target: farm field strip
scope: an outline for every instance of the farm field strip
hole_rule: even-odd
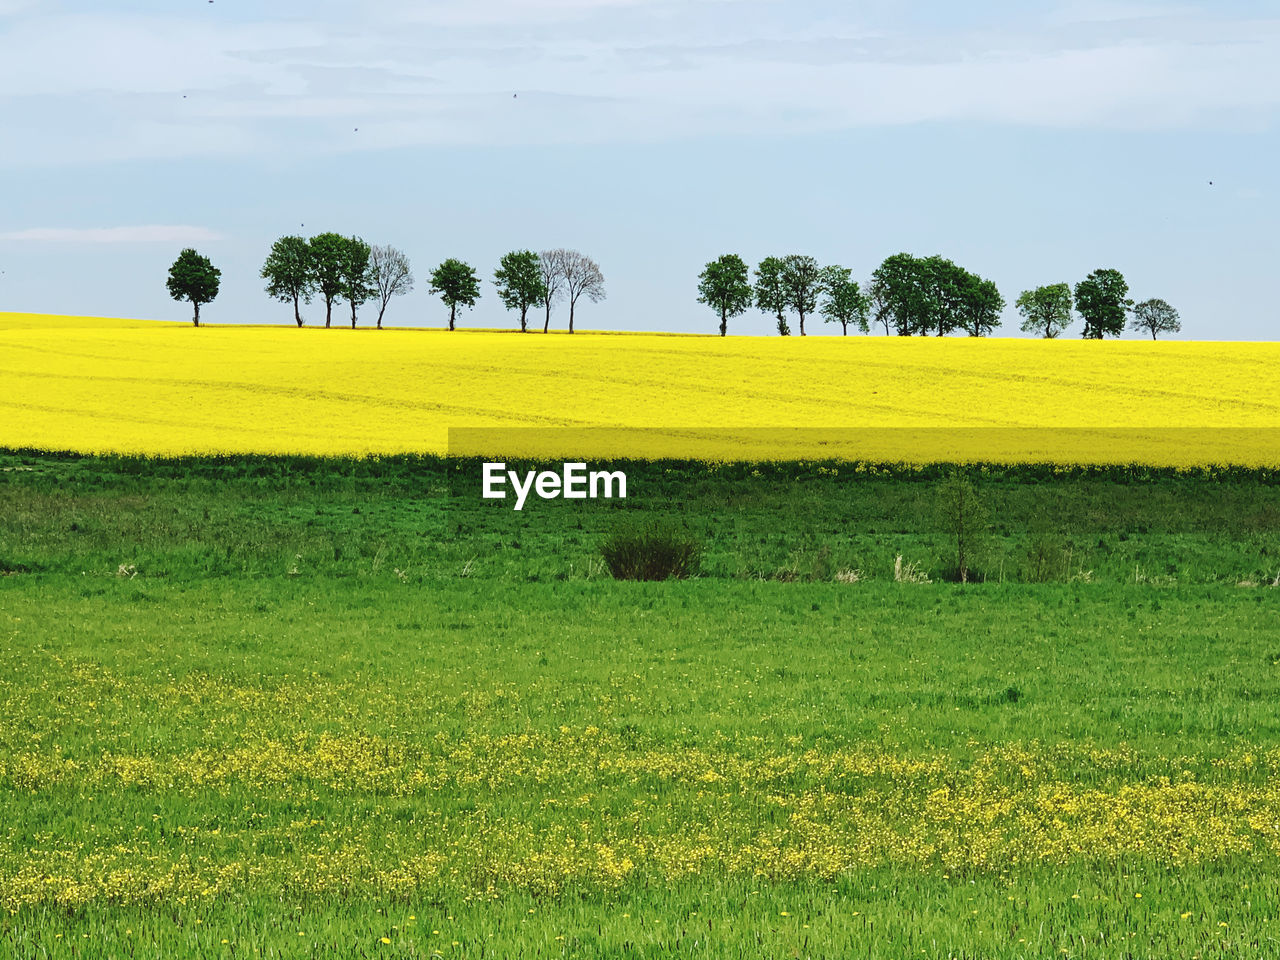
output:
[[[1280,422],[1280,344],[1162,343],[898,338],[734,338],[615,335],[550,336],[467,331],[302,329],[240,326],[206,327],[0,315],[0,406],[8,411],[0,428],[0,444],[15,447],[161,454],[244,452],[355,455],[447,451],[450,428],[594,427],[648,430],[644,456],[680,455],[689,447],[662,433],[683,428],[697,432],[706,459],[759,458],[761,451],[746,435],[753,430],[943,429],[1020,427],[1046,431],[1045,444],[1034,453],[1067,462],[1089,456],[1106,461],[1280,462],[1280,444],[1264,439]],[[1097,444],[1053,439],[1056,428],[1111,430],[1257,430],[1257,435],[1205,439],[1179,454],[1171,442]],[[779,443],[778,458],[860,457],[854,440],[820,443],[801,438]],[[897,459],[964,458],[965,450],[930,446],[903,433]],[[995,442],[993,459],[1012,453]]]

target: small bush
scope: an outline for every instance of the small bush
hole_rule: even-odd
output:
[[[955,565],[945,578],[963,583],[982,578],[975,576],[975,569],[983,558],[988,546],[988,511],[968,477],[956,469],[938,488],[937,501],[939,517],[945,530],[954,544]]]
[[[619,580],[659,581],[673,578],[682,579],[695,575],[699,570],[702,551],[700,541],[687,532],[659,522],[653,522],[643,525],[625,525],[614,530],[601,545],[601,554],[612,576]]]

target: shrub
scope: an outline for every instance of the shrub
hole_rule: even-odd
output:
[[[938,509],[944,529],[951,537],[955,547],[955,567],[948,578],[965,584],[974,578],[975,567],[979,563],[987,545],[988,533],[988,512],[970,480],[957,469],[943,482],[938,493]]]
[[[673,578],[682,579],[695,575],[699,570],[702,552],[700,542],[689,533],[667,524],[654,521],[643,525],[628,524],[618,527],[606,539],[601,547],[601,554],[612,576],[619,580],[659,581]]]

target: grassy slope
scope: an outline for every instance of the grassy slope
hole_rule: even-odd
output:
[[[1254,481],[992,481],[983,486],[1000,524],[1007,582],[969,586],[892,584],[886,566],[899,550],[926,561],[941,554],[930,481],[897,478],[851,483],[800,468],[761,477],[655,466],[626,512],[674,509],[710,541],[709,576],[694,583],[635,585],[589,577],[594,543],[622,512],[616,505],[541,509],[520,518],[478,500],[437,462],[168,464],[7,456],[0,467],[0,660],[5,790],[0,795],[0,885],[10,901],[31,901],[0,923],[0,943],[17,956],[207,955],[346,956],[618,955],[995,956],[1265,954],[1275,942],[1279,647],[1274,591],[1234,585],[1275,558],[1275,488]],[[1040,535],[1061,536],[1098,568],[1093,583],[1016,584],[1014,558]],[[863,584],[830,583],[836,565],[864,561],[875,576]],[[1163,586],[1130,570],[1160,561]]]

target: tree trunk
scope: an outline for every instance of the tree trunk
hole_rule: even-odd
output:
[[[387,301],[383,299],[378,313],[376,325],[376,329],[382,329],[382,320],[387,305]]]
[[[799,310],[799,327],[801,337],[805,336],[805,314],[803,310]]]
[[[522,305],[521,310],[520,325],[521,323],[521,333],[527,333],[527,317],[528,305]]]
[[[299,303],[299,299],[297,295],[294,296],[295,316],[296,325],[300,328],[303,326],[303,321],[300,315]]]
[[[451,309],[449,325],[449,331],[455,331],[456,304],[451,304]]]
[[[356,329],[357,319],[357,305],[355,301],[351,301],[351,326],[353,330]]]
[[[720,333],[723,338],[727,335],[727,310],[722,306],[722,319],[720,327]]]
[[[325,325],[326,329],[331,327],[332,300],[326,297],[326,318]]]
[[[194,307],[194,313],[193,322],[195,327],[199,327],[199,313],[200,303],[197,301],[193,301]]]
[[[569,323],[568,326],[568,332],[573,335],[574,332],[574,315],[576,303],[576,300],[571,299]]]
[[[1153,327],[1151,331],[1152,339],[1155,342],[1157,338],[1156,331]]]
[[[842,321],[843,335],[846,336],[848,335],[847,325],[848,327],[847,321]]]
[[[549,300],[545,302],[545,307],[546,313],[544,325],[544,334],[549,332],[549,325],[551,313],[551,304]]]

